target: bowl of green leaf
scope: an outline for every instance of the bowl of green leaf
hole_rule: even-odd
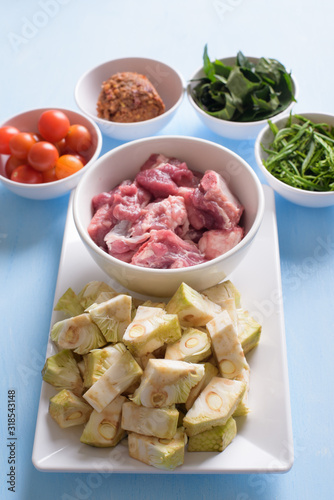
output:
[[[247,57],[240,51],[236,57],[229,57],[211,61],[208,55],[207,46],[204,47],[203,66],[194,73],[187,86],[187,94],[189,101],[201,120],[207,127],[218,135],[234,139],[254,139],[270,118],[282,116],[289,113],[296,101],[298,93],[298,86],[295,79],[277,59]]]
[[[260,132],[255,142],[255,157],[258,165],[270,186],[284,198],[296,204],[308,207],[325,207],[334,205],[334,115],[315,113],[303,113],[286,116],[279,119],[268,120],[268,124]]]

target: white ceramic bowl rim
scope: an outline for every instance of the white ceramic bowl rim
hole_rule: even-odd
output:
[[[277,182],[289,192],[293,193],[297,193],[300,195],[304,195],[308,197],[314,198],[330,196],[334,196],[334,191],[313,191],[305,190],[291,186],[285,183],[273,175],[265,166],[262,161],[261,152],[263,151],[261,145],[262,139],[264,135],[269,129],[269,124],[262,129],[257,138],[255,144],[255,150],[259,160],[259,167],[263,169],[268,176],[272,178],[274,182]],[[324,117],[323,122],[325,123],[327,118],[332,117],[331,115],[322,113],[308,112],[298,112],[293,115],[300,115],[308,117],[312,120],[312,116],[317,117],[321,116]],[[274,123],[280,122],[283,120],[288,120],[288,115],[283,117],[278,117],[270,120]]]
[[[130,145],[155,140],[177,140],[181,138],[183,140],[195,141],[200,143],[213,145],[218,148],[227,151],[236,159],[241,162],[251,175],[257,188],[258,196],[258,208],[256,216],[252,225],[249,231],[239,243],[233,248],[220,256],[203,263],[184,268],[172,269],[155,269],[138,266],[121,261],[106,252],[96,245],[90,237],[87,231],[82,225],[79,218],[80,208],[78,204],[81,188],[81,184],[83,184],[89,172],[85,173],[79,182],[74,194],[73,207],[75,222],[83,238],[88,246],[93,247],[96,252],[102,257],[110,259],[110,262],[120,263],[126,268],[131,269],[136,268],[152,274],[177,274],[181,271],[190,273],[199,268],[204,270],[208,267],[215,261],[223,260],[227,258],[238,250],[246,246],[259,229],[263,217],[265,202],[262,186],[257,176],[248,163],[235,153],[227,148],[211,141],[203,139],[186,136],[171,136],[148,137],[144,139],[140,139],[135,141],[131,141]],[[94,164],[96,166],[105,161],[108,157],[112,155],[115,150],[119,151],[127,147],[130,143],[119,146],[100,157]]]
[[[10,117],[3,121],[3,123],[9,122],[23,115],[28,114],[32,111],[37,112],[43,113],[45,111],[52,109],[62,111],[65,113],[68,112],[72,112],[77,114],[81,114],[79,111],[68,108],[66,109],[55,106],[55,107],[50,106],[46,108],[36,108],[22,112]],[[53,185],[60,186],[68,181],[68,177],[54,181],[38,184],[28,184],[22,183],[27,191],[32,191],[37,189],[41,190],[49,188]],[[92,159],[88,161],[90,162],[95,157],[99,155],[101,149],[102,143],[102,135],[99,129],[95,124],[93,120],[86,116],[82,115],[92,125],[97,135],[99,145],[93,155]],[[21,183],[16,182],[0,174],[0,178],[10,185],[16,186]],[[86,166],[85,164],[83,168],[79,171],[72,174],[71,177],[73,179],[80,176],[81,177]],[[89,164],[88,168],[91,166]]]
[[[248,128],[252,125],[257,126],[264,125],[267,123],[267,119],[257,120],[258,121],[241,122],[226,120],[219,118],[210,115],[200,108],[193,98],[191,90],[194,82],[191,80],[197,80],[196,75],[200,73],[203,69],[203,65],[194,72],[192,76],[189,80],[187,86],[187,94],[190,102],[195,109],[203,116],[212,118],[214,120],[228,124],[232,127]],[[299,93],[299,87],[295,78],[291,73],[291,77],[294,87],[294,96],[296,101],[298,97]],[[295,101],[291,101],[287,108],[281,111],[276,115],[275,114],[272,118],[288,112],[292,108],[295,103]],[[227,60],[233,59],[233,57],[227,57],[219,59],[222,63]],[[261,58],[253,57],[249,56],[248,59],[254,62]]]
[[[97,69],[111,61],[106,61],[90,69],[83,74],[79,79],[77,83],[75,88],[74,95],[76,102],[80,109],[92,119],[98,123],[105,124],[112,124],[113,126],[125,129],[130,128],[144,124],[156,122],[162,120],[167,116],[173,113],[175,109],[179,106],[184,96],[186,88],[186,84],[184,79],[182,75],[176,69],[165,63],[162,63],[167,66],[177,75],[179,79],[181,84],[182,90],[178,99],[174,105],[162,114],[150,119],[137,122],[131,122],[127,123],[110,121],[99,117],[85,110],[82,106],[79,97],[79,88],[84,80],[91,74],[97,70]],[[121,58],[113,60],[112,62],[116,63],[119,61],[134,60],[139,61],[144,59],[140,57],[128,57],[126,58]],[[161,61],[145,58],[153,63],[161,63]]]

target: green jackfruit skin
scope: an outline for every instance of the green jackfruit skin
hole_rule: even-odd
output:
[[[55,311],[61,311],[71,317],[82,314],[84,310],[77,296],[74,291],[69,287],[66,292],[61,296],[54,308]]]
[[[237,433],[237,427],[235,421],[231,416],[225,425],[218,426],[211,429],[203,432],[199,434],[189,437],[188,444],[188,452],[222,452],[233,440]]]
[[[46,382],[57,388],[58,390],[67,389],[71,390],[75,395],[80,396],[83,391],[83,383],[77,363],[71,350],[67,349],[64,349],[59,352],[47,358],[47,359],[42,370],[42,379]]]

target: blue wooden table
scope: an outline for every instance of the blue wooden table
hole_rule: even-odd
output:
[[[31,460],[41,383],[41,372],[44,362],[69,195],[50,201],[35,201],[17,197],[0,185],[0,350],[1,354],[0,425],[0,498],[24,500],[123,499],[149,500],[186,499],[262,500],[332,499],[334,456],[332,383],[334,379],[333,349],[334,303],[334,208],[310,209],[293,205],[276,195],[276,208],[280,251],[293,429],[295,462],[291,470],[285,474],[235,475],[141,475],[49,473],[36,471]],[[201,65],[204,46],[207,42],[211,58],[235,55],[239,49],[249,55],[275,57],[292,70],[299,83],[300,91],[296,111],[316,111],[334,113],[332,32],[334,9],[330,2],[305,0],[273,2],[262,0],[205,0],[157,2],[147,0],[114,2],[80,0],[15,0],[1,3],[1,33],[0,56],[2,71],[0,101],[0,123],[11,116],[35,107],[66,107],[76,109],[74,87],[81,74],[92,67],[110,59],[126,56],[141,56],[159,59],[177,68],[186,80]],[[252,141],[241,142],[224,139],[205,129],[185,99],[175,118],[161,133],[188,135],[213,140],[230,148],[249,162],[264,183],[255,162]],[[11,444],[8,440],[8,393],[15,390],[16,420],[15,477],[10,477]],[[122,143],[104,137],[102,153]]]

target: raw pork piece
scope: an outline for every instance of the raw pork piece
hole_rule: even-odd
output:
[[[168,198],[148,204],[142,211],[143,214],[132,227],[131,235],[135,236],[143,234],[152,230],[169,229],[174,231],[179,230],[180,235],[186,233],[188,229],[188,218],[183,198],[179,196],[169,196]]]
[[[119,221],[126,221],[135,222],[142,213],[142,208],[148,204],[152,196],[145,190],[131,181],[125,181],[108,193],[104,192],[94,197],[92,201],[94,215],[88,227],[88,233],[96,244],[105,249],[107,249],[105,237]]]
[[[103,192],[93,197],[92,202],[92,210],[95,215],[96,211],[104,205],[108,204],[109,206],[112,204],[113,196],[113,192],[118,188],[115,188],[115,189],[109,192]]]
[[[197,174],[195,175],[188,167],[186,163],[176,158],[168,158],[163,155],[155,154],[150,156],[148,160],[143,164],[138,175],[136,177],[136,181],[156,197],[163,197],[177,194],[177,186],[196,187],[200,181],[201,175]]]
[[[131,232],[132,226],[130,221],[124,220],[114,226],[105,237],[105,241],[109,254],[117,258],[121,258],[121,260],[124,260],[119,254],[129,254],[123,257],[128,261],[130,254],[132,258],[132,256],[138,249],[142,243],[143,243],[150,237],[149,232],[142,233],[132,238]]]
[[[214,225],[206,225],[207,229],[231,229],[238,224],[243,211],[243,207],[234,195],[230,191],[225,180],[216,172],[208,170],[205,173],[200,182],[199,188],[196,188],[191,199],[195,207],[214,218]],[[191,224],[194,225],[191,221],[190,219]]]
[[[231,249],[239,243],[242,239],[244,235],[244,231],[242,227],[237,226],[230,230],[221,229],[223,230],[210,230],[205,232],[200,240],[199,239],[198,246],[199,250],[202,252],[207,260],[210,260],[219,256],[225,253]]]
[[[149,169],[155,168],[161,164],[169,161],[169,158],[162,154],[151,154],[150,156],[144,163],[140,168],[140,171],[144,170]]]
[[[108,205],[109,204],[104,204],[97,210],[91,220],[87,230],[90,236],[95,243],[99,246],[106,250],[107,248],[106,244],[104,240],[106,235],[115,224],[117,222],[113,215],[113,208]]]
[[[168,269],[186,267],[206,262],[206,260],[201,253],[195,243],[189,241],[185,241],[178,237],[173,231],[167,230],[160,230],[158,231],[152,231],[149,240],[141,246],[132,259],[132,264],[144,267],[160,269]]]
[[[148,204],[151,198],[149,192],[144,189],[135,182],[133,183],[120,185],[113,195],[113,215],[118,221],[125,220],[135,222],[142,213],[142,208]]]
[[[175,165],[169,162],[159,165],[156,169],[168,175],[173,182],[178,186],[195,186],[198,184],[199,180],[187,166],[185,162],[180,162],[179,164]]]
[[[138,173],[135,179],[137,183],[152,194],[155,198],[166,197],[170,195],[176,195],[178,191],[178,186],[171,178],[167,173],[161,171],[157,168],[143,170]]]
[[[189,187],[179,187],[178,195],[183,197],[187,211],[190,225],[196,230],[198,231],[202,230],[206,228],[210,228],[214,227],[214,219],[213,215],[200,209],[195,207],[193,199],[196,189]]]

